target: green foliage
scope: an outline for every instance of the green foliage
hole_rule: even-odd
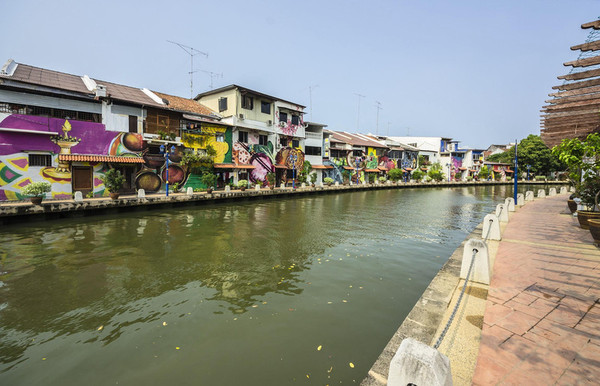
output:
[[[420,181],[423,177],[425,173],[422,171],[418,169],[412,172],[412,179],[417,180],[415,181]]]
[[[368,177],[368,180],[370,184],[373,184],[375,180],[376,176],[374,173],[367,173]]]
[[[600,135],[596,133],[588,135],[585,141],[574,139],[564,140],[558,145],[551,150],[567,168],[569,181],[576,187],[577,193],[584,188],[582,185],[587,180],[589,183],[589,177],[593,175],[597,176],[600,171]]]
[[[167,140],[174,141],[176,138],[176,134],[174,133],[169,133],[162,131],[159,130],[157,134],[159,135],[160,140]]]
[[[418,158],[418,165],[419,167],[424,166],[426,166],[430,164],[430,161],[426,160],[425,156],[423,155],[419,155]]]
[[[403,171],[402,170],[397,168],[394,168],[388,171],[388,176],[391,180],[395,182],[400,180],[401,179],[403,175]],[[413,174],[414,176],[414,171]]]
[[[300,183],[305,183],[308,181],[308,177],[312,168],[312,166],[310,162],[305,160],[302,168],[299,172],[297,178]]]
[[[275,173],[271,172],[269,172],[268,174],[267,172],[266,178],[268,182],[269,186],[270,186],[274,187],[275,185],[276,176]]]
[[[489,168],[485,165],[483,166],[482,166],[478,174],[479,178],[484,179],[484,180],[488,178],[490,174]]]
[[[212,173],[214,168],[214,156],[206,155],[202,156],[197,154],[194,152],[186,152],[182,157],[180,164],[188,167],[191,173],[197,175],[202,175],[205,173]],[[209,145],[207,148],[207,153],[208,149]],[[210,148],[214,151],[214,149]]]
[[[214,174],[210,172],[202,174],[200,179],[202,183],[203,184],[208,188],[213,188],[217,180],[217,176]]]
[[[526,165],[531,165],[530,172],[539,175],[547,175],[552,172],[561,170],[564,168],[558,156],[543,143],[540,136],[531,134],[519,143],[517,149],[518,160],[520,168],[524,167],[526,171]],[[514,155],[515,151],[514,146],[504,152],[490,156],[486,159],[491,162],[497,162],[510,164],[514,164]]]
[[[385,183],[387,180],[387,178],[383,176],[379,177],[378,179],[381,183]]]
[[[328,185],[329,185],[333,184],[334,180],[332,178],[328,177],[327,177],[325,178],[324,178],[323,182]]]
[[[94,198],[94,193],[95,192],[91,191],[86,194],[86,198]]]
[[[212,159],[217,155],[217,152],[212,145],[211,146],[210,144],[206,146],[206,155]]]
[[[311,184],[315,184],[315,183],[317,179],[317,174],[313,172],[313,173],[310,174],[310,180]]]
[[[21,191],[21,193],[27,196],[35,196],[33,197],[45,196],[45,194],[51,192],[51,184],[47,182],[32,182],[24,187]]]
[[[169,186],[171,186],[173,192],[179,192],[182,187],[182,184],[180,182],[176,182],[178,183],[175,183]]]
[[[431,165],[427,174],[431,180],[433,180],[437,182],[441,181],[445,178],[442,172],[442,165],[438,162],[436,162]]]
[[[118,192],[122,187],[125,181],[125,178],[118,169],[109,169],[104,175],[100,177],[106,188],[109,192],[114,193]]]
[[[536,176],[534,177],[535,181],[545,181],[546,179],[546,177],[544,176]]]
[[[248,187],[248,180],[239,180],[237,184],[237,187],[240,188],[244,187]]]

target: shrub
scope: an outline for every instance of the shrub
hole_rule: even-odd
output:
[[[441,170],[435,170],[431,169],[433,170],[429,170],[428,175],[430,179],[438,182],[443,180],[444,178],[444,177]]]
[[[208,188],[213,188],[217,180],[217,176],[215,174],[211,173],[205,173],[200,177],[202,184],[203,184]]]
[[[536,176],[534,177],[536,181],[545,181],[546,179],[546,177],[544,176]]]
[[[417,180],[415,181],[420,181],[423,177],[424,176],[424,172],[420,170],[417,169],[412,172],[412,179]]]
[[[332,178],[328,177],[325,177],[327,178],[323,178],[325,179],[323,180],[325,184],[329,185],[333,184],[334,180]]]
[[[383,176],[379,177],[378,179],[381,183],[385,183],[387,180],[387,178]]]
[[[267,172],[266,178],[268,182],[269,185],[273,187],[275,186],[275,183],[276,177],[275,173],[271,172],[269,172],[268,174]]]
[[[317,179],[317,174],[313,172],[313,173],[310,174],[310,178],[311,184],[315,184],[315,183]]]
[[[104,175],[100,177],[106,188],[109,192],[114,193],[118,192],[122,187],[125,181],[125,178],[118,169],[109,169]]]
[[[403,175],[402,169],[394,168],[388,171],[388,176],[391,180],[395,182],[401,179]]]
[[[28,196],[45,196],[45,194],[51,192],[51,184],[47,182],[33,182],[25,186],[21,191],[21,193]]]
[[[237,187],[240,188],[244,187],[248,187],[248,181],[246,180],[239,180],[237,184]]]

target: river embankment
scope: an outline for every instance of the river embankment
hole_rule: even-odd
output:
[[[290,198],[299,196],[385,189],[434,188],[477,186],[513,185],[512,182],[483,181],[479,182],[454,182],[424,183],[405,182],[367,185],[354,185],[310,186],[293,189],[292,187],[271,189],[265,188],[258,190],[253,189],[224,191],[218,190],[209,194],[205,192],[196,192],[192,194],[180,193],[172,194],[168,197],[163,194],[153,194],[140,197],[135,195],[123,196],[117,200],[113,200],[107,197],[84,199],[80,201],[70,200],[44,200],[41,205],[34,205],[28,202],[7,202],[0,204],[0,225],[24,221],[42,221],[61,218],[91,216],[103,214],[111,214],[134,211],[170,208],[187,205],[200,205],[241,200],[250,200],[276,198]],[[523,181],[529,185],[561,185],[565,182],[551,182]]]

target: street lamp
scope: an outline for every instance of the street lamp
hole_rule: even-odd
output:
[[[292,185],[293,183],[292,188],[295,189],[295,185],[296,167],[296,163],[298,158],[296,154],[295,153],[291,153],[288,158],[290,163],[292,164],[293,176]]]
[[[527,164],[529,165],[526,165],[527,169],[527,181],[531,180],[530,179],[530,169],[531,165]]]
[[[359,183],[359,165],[361,161],[361,157],[357,157],[355,158],[356,168],[356,185],[360,184]]]
[[[448,167],[448,181],[449,183],[451,179],[451,175],[450,168],[451,164],[449,163],[448,162],[446,166]]]
[[[166,197],[170,196],[169,195],[169,155],[175,153],[175,147],[173,144],[169,150],[168,151],[163,143],[160,147],[160,154],[164,156],[166,161]]]

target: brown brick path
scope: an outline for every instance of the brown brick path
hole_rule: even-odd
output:
[[[600,250],[595,247],[589,231],[580,229],[576,218],[567,213],[566,206],[567,195],[563,194],[529,202],[512,215],[502,237],[496,257],[484,317],[481,341],[473,383],[477,385],[509,384],[514,385],[549,385],[600,384]]]

